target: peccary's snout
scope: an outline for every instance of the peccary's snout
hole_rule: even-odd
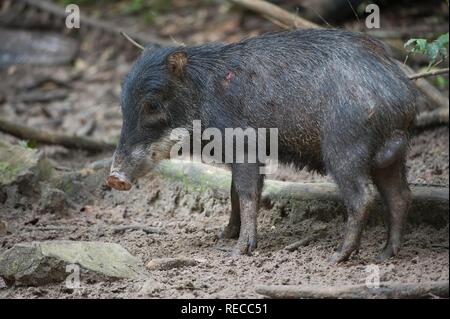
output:
[[[127,191],[131,189],[133,184],[136,180],[138,178],[142,176],[149,171],[149,164],[147,158],[147,151],[146,147],[142,145],[124,146],[119,143],[119,146],[116,150],[113,157],[109,175],[106,180],[106,185],[120,191]]]
[[[117,190],[122,191],[126,191],[130,190],[132,186],[131,182],[127,179],[125,175],[120,172],[114,171],[112,171],[108,177],[106,181],[107,186],[108,186]]]
[[[110,170],[110,173],[106,180],[106,184],[110,187],[120,191],[127,191],[131,189],[132,185],[131,181],[133,180],[133,162],[130,157],[130,154],[125,152],[119,147],[114,154]]]

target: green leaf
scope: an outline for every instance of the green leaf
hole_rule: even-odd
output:
[[[406,48],[410,46],[414,43],[415,43],[417,39],[411,39],[407,41],[404,46]]]
[[[441,56],[445,58],[446,56],[447,58],[448,53],[447,49],[445,47],[441,47],[439,53]]]
[[[441,89],[443,89],[447,87],[448,85],[448,81],[444,76],[440,75],[438,76],[436,76],[435,81],[436,85]]]
[[[20,140],[18,143],[18,145],[26,149],[32,149],[36,147],[37,145],[37,141],[33,139],[29,140]]]
[[[426,49],[428,41],[425,39],[410,39],[410,40],[406,42],[405,47],[406,48],[410,47],[412,52],[419,52],[424,53]]]
[[[441,48],[439,47],[438,43],[434,42],[426,46],[426,48],[425,53],[428,59],[433,62],[438,58],[439,54]]]
[[[27,147],[28,149],[28,141],[26,140],[20,140],[18,143],[18,145],[26,149]]]
[[[440,35],[436,41],[441,47],[443,47],[449,44],[449,33],[445,33],[447,34],[442,34],[441,37]]]

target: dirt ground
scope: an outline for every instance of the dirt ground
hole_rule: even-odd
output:
[[[367,277],[366,266],[373,264],[385,241],[386,231],[382,225],[366,228],[360,253],[347,262],[337,266],[330,264],[328,259],[343,236],[344,222],[341,216],[328,220],[298,218],[299,212],[281,210],[277,207],[261,210],[259,218],[259,246],[254,256],[229,257],[229,250],[235,241],[217,239],[221,229],[226,223],[230,212],[229,200],[208,192],[187,191],[178,184],[164,180],[154,174],[148,174],[127,194],[99,187],[94,200],[77,209],[72,209],[69,216],[40,214],[33,203],[0,206],[0,218],[9,224],[9,233],[0,238],[0,253],[17,243],[59,239],[112,242],[120,244],[145,263],[153,258],[185,256],[204,260],[200,265],[164,271],[152,271],[148,280],[122,280],[111,282],[83,282],[80,289],[68,289],[62,284],[54,284],[41,287],[21,287],[5,288],[0,279],[0,297],[11,298],[262,298],[254,291],[258,284],[316,284],[327,285],[364,283]],[[130,60],[120,54],[112,58],[108,56],[112,49],[108,47],[100,55],[85,51],[72,66],[48,67],[12,67],[0,71],[0,115],[30,125],[68,133],[77,133],[87,125],[94,126],[86,134],[93,138],[116,141],[121,128],[121,116],[118,102],[121,79],[130,66]],[[437,229],[428,225],[413,226],[409,225],[405,233],[403,249],[398,257],[379,264],[382,281],[392,281],[409,283],[449,279],[449,225]],[[409,155],[409,182],[419,184],[449,186],[449,127],[438,127],[415,133]],[[60,147],[43,146],[44,155],[61,170],[73,170],[85,167],[95,161],[112,156],[110,154],[90,155],[81,151],[70,151]],[[46,103],[27,103],[20,100],[23,94],[32,90],[44,90],[61,88],[67,91],[67,98]],[[320,182],[329,178],[285,167],[275,175],[280,180]],[[166,234],[147,234],[141,231],[130,231],[120,234],[109,231],[109,225],[141,224],[161,228]],[[320,228],[326,228],[325,236],[294,252],[286,251],[282,248]],[[69,87],[61,86],[52,80],[40,85],[37,80],[48,77],[70,83]],[[0,134],[0,138],[16,143],[17,139]],[[213,39],[197,36],[199,42]],[[266,31],[269,27],[265,23],[260,32]],[[244,32],[229,36],[244,36]],[[178,30],[165,31],[172,34]]]

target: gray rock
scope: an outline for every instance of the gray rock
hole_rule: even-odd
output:
[[[153,297],[157,296],[159,292],[163,291],[165,288],[164,284],[161,283],[153,279],[147,279],[142,286],[142,287],[139,293],[140,296],[149,297]]]
[[[51,162],[47,159],[43,157],[41,153],[24,145],[12,145],[6,142],[0,141],[0,203],[6,205],[6,207],[13,207],[18,204],[25,205],[31,200],[34,202],[39,201],[39,210],[46,213],[52,213],[62,215],[66,215],[69,207],[73,208],[78,205],[83,206],[92,202],[95,196],[95,192],[99,190],[106,177],[107,169],[93,168],[87,168],[75,171],[61,172],[55,170]]]
[[[83,277],[100,281],[124,278],[130,279],[139,278],[145,271],[139,260],[118,244],[98,242],[53,241],[18,244],[0,255],[0,276],[9,284],[38,286],[50,283],[66,281],[71,271],[66,272],[67,266],[76,265],[80,266],[80,280],[83,281]]]
[[[35,174],[36,168],[41,158],[36,150],[31,149],[21,146],[8,144],[8,143],[0,141],[0,187],[9,185],[22,179],[27,176]]]

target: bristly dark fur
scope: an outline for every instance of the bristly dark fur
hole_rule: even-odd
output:
[[[381,43],[365,35],[338,30],[311,29],[262,35],[231,44],[218,43],[187,47],[145,49],[123,82],[122,90],[123,127],[113,166],[130,175],[135,174],[137,164],[153,146],[165,138],[171,129],[181,127],[191,129],[193,120],[201,120],[203,128],[214,127],[223,131],[227,128],[279,128],[279,161],[331,174],[338,185],[349,211],[347,232],[344,243],[335,260],[344,260],[357,248],[371,198],[369,184],[375,181],[391,212],[390,239],[383,256],[388,257],[397,254],[401,228],[410,200],[410,192],[406,181],[405,160],[410,128],[415,118],[417,92],[412,83],[389,56]],[[259,173],[258,164],[232,164],[232,216],[225,232],[227,237],[235,237],[239,233],[238,251],[249,252],[256,247],[256,219],[263,178]]]
[[[146,100],[170,113],[170,128],[190,126],[193,119],[200,119],[205,127],[279,127],[280,160],[320,170],[346,158],[344,150],[350,146],[353,154],[360,153],[360,160],[368,165],[378,146],[397,129],[407,129],[414,117],[416,94],[415,89],[392,59],[388,57],[381,43],[364,35],[337,30],[311,30],[291,32],[272,33],[231,44],[208,44],[191,47],[164,48],[145,51],[123,82],[123,113],[125,121],[132,123],[130,130],[134,131],[137,127],[137,116],[142,100]],[[165,70],[166,57],[176,50],[186,50],[188,58],[184,78],[173,80]],[[231,74],[231,80],[226,80],[227,74]]]

